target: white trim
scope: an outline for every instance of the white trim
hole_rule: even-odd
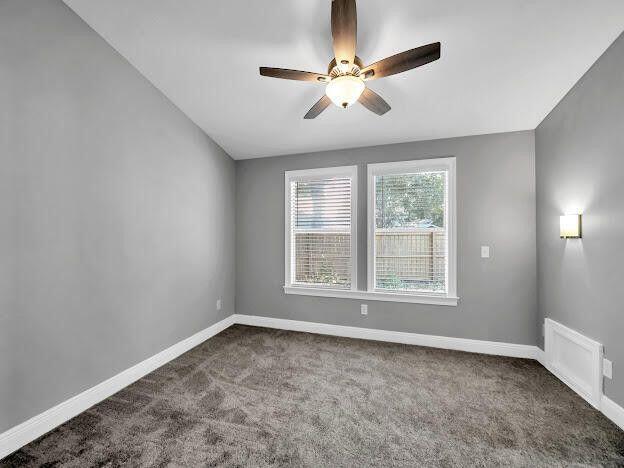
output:
[[[292,273],[294,265],[291,221],[290,186],[292,181],[315,180],[319,178],[336,177],[343,177],[347,176],[351,178],[351,289],[353,291],[357,290],[357,232],[358,216],[357,209],[358,187],[358,167],[355,165],[351,166],[346,166],[310,169],[289,171],[285,171],[285,189],[284,193],[285,207],[285,216],[284,220],[285,232],[285,272],[284,284],[288,286],[292,286]]]
[[[457,296],[457,205],[456,186],[457,182],[456,169],[456,158],[448,158],[449,169],[448,174],[448,211],[447,215],[448,231],[448,263],[447,268],[448,296]]]
[[[398,343],[494,355],[531,359],[537,360],[552,372],[546,364],[546,353],[536,346],[401,332],[291,320],[249,315],[234,314],[213,325],[89,389],[0,434],[0,460],[6,456],[124,388],[144,376],[234,324],[239,324],[320,334]],[[608,418],[624,430],[624,408],[602,394],[596,407]]]
[[[538,347],[532,345],[516,344],[430,335],[346,326],[328,324],[258,316],[234,314],[234,322],[240,324],[336,336],[406,344],[494,355],[532,359],[536,359]]]
[[[547,368],[546,363],[546,359],[544,350],[540,349],[542,348],[537,347],[536,357],[535,358],[543,367]]]
[[[375,266],[374,262],[375,254],[375,213],[376,207],[374,175],[372,171],[374,165],[370,163],[367,167],[367,242],[367,290],[370,291],[374,290],[375,280]]]
[[[430,171],[441,171],[448,170],[450,164],[454,164],[455,157],[449,156],[449,157],[418,159],[414,160],[368,164],[368,168],[373,171],[375,175],[391,175],[403,173],[409,173],[409,171],[425,172]]]
[[[446,211],[447,249],[448,254],[447,263],[446,280],[447,292],[445,297],[452,300],[457,297],[457,223],[456,180],[456,157],[425,159],[387,163],[371,164],[367,165],[367,288],[369,293],[377,293],[381,291],[375,287],[375,205],[376,207],[374,176],[427,171],[445,171],[447,175],[447,207]]]
[[[356,291],[358,287],[358,239],[357,235],[358,215],[358,168],[356,164],[355,166],[352,166],[351,195],[351,273],[351,290]]]
[[[458,302],[458,298],[444,295],[417,295],[413,293],[391,293],[376,291],[364,291],[342,290],[336,289],[293,286],[284,286],[284,293],[290,295],[299,295],[323,297],[352,299],[382,301],[437,305],[452,306],[457,306]]]
[[[603,394],[601,400],[600,405],[600,409],[602,413],[619,427],[619,428],[624,430],[624,408],[623,408]]]
[[[0,434],[0,460],[6,456],[105,399],[158,368],[234,324],[234,316],[230,316],[143,361],[57,405]]]
[[[545,318],[545,367],[593,406],[600,409],[603,379],[602,370],[603,348],[601,344],[553,320]]]

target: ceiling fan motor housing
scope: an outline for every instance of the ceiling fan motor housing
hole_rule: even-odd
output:
[[[345,75],[359,76],[361,71],[364,67],[364,65],[360,58],[356,56],[353,64],[345,63],[337,64],[335,57],[329,64],[327,73],[332,79],[338,76]]]

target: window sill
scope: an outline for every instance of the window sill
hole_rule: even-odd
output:
[[[434,305],[457,306],[459,298],[450,296],[422,295],[399,293],[392,293],[373,291],[363,291],[315,288],[292,286],[284,286],[284,292],[288,295],[300,295],[324,297],[380,301],[425,304]]]

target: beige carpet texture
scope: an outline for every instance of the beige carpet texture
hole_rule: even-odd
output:
[[[475,354],[413,346],[334,337],[235,325],[200,345],[1,461],[1,467],[168,466],[285,466],[292,467],[447,466],[624,466],[624,433],[535,361]]]

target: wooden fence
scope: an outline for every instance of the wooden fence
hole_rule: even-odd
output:
[[[400,289],[409,289],[414,283],[442,283],[445,278],[446,239],[444,230],[435,228],[412,230],[390,229],[378,230],[375,237],[377,287]],[[325,283],[344,284],[349,281],[350,259],[350,235],[346,233],[295,232],[296,282],[307,283]]]
[[[375,244],[376,279],[378,287],[403,289],[401,288],[409,288],[409,284],[427,282],[438,283],[445,281],[446,267],[445,263],[446,243],[445,232],[441,229],[423,229],[415,230],[385,229],[376,231]]]

